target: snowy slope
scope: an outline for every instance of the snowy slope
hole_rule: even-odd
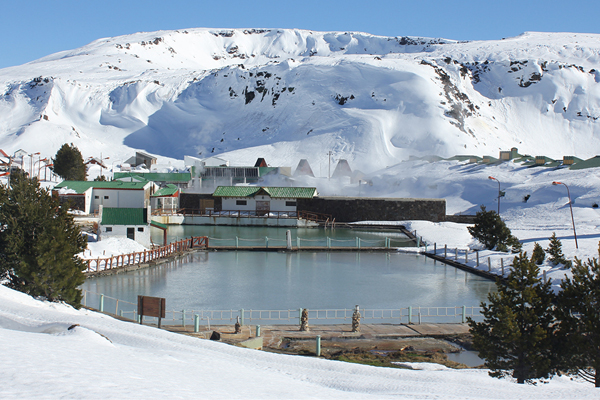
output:
[[[529,33],[499,41],[456,42],[451,40],[377,36],[351,32],[317,32],[298,30],[228,30],[192,29],[183,31],[158,31],[97,40],[81,48],[52,55],[24,65],[0,70],[0,136],[4,150],[11,153],[20,148],[51,157],[64,142],[74,142],[86,156],[102,154],[114,160],[128,158],[134,149],[142,149],[165,158],[183,159],[183,155],[205,156],[222,154],[236,165],[253,164],[257,156],[265,157],[270,164],[295,166],[302,157],[314,165],[324,161],[328,150],[332,150],[336,159],[348,158],[353,168],[369,172],[393,165],[413,155],[497,154],[499,150],[517,146],[523,152],[559,158],[566,154],[586,158],[600,153],[600,70],[600,35],[561,33]]]
[[[380,368],[308,357],[280,355],[245,349],[171,333],[145,326],[118,321],[107,316],[84,310],[78,311],[64,305],[38,301],[0,285],[0,345],[2,349],[0,368],[0,385],[3,399],[41,399],[69,398],[104,399],[195,398],[260,399],[411,399],[434,398],[457,399],[536,399],[597,398],[597,391],[591,384],[556,376],[550,383],[534,386],[490,378],[485,370],[451,370],[438,366],[416,365],[417,370]]]

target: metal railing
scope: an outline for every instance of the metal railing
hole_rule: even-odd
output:
[[[162,320],[162,324],[169,325],[180,325],[184,326],[194,324],[196,320],[205,321],[205,324],[234,324],[239,316],[242,325],[247,323],[292,324],[300,324],[301,308],[298,309],[276,310],[235,309],[223,310],[200,310],[190,309],[165,311],[165,316]],[[477,306],[421,307],[410,306],[393,309],[360,309],[361,321],[365,323],[418,324],[425,322],[465,323],[468,316],[479,321],[483,319],[481,312],[482,308]],[[138,321],[137,304],[89,291],[83,290],[83,305],[106,313],[128,318]],[[313,324],[331,324],[346,323],[350,321],[354,312],[353,309],[308,309],[309,322]],[[157,322],[156,318],[144,317],[144,321],[151,323]]]

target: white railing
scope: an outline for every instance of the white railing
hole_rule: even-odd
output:
[[[298,324],[303,309],[275,310],[257,310],[253,309],[227,310],[198,310],[190,309],[165,311],[165,316],[162,320],[162,324],[169,325],[188,325],[193,324],[196,318],[206,323],[229,324],[235,323],[239,316],[241,324],[263,322],[273,324]],[[394,309],[360,309],[361,321],[365,323],[375,323],[414,324],[425,322],[464,323],[468,317],[478,320],[482,320],[481,307],[473,306],[427,307],[416,307],[410,306]],[[106,313],[128,318],[137,321],[137,304],[107,296],[99,293],[83,290],[83,305]],[[354,311],[353,309],[308,309],[308,315],[310,323],[319,324],[345,323],[350,321]],[[145,317],[144,321],[151,323],[156,322],[155,318]]]

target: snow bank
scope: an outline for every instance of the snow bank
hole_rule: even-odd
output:
[[[559,377],[539,386],[519,385],[511,381],[490,378],[485,370],[455,370],[423,364],[406,365],[420,370],[380,368],[308,357],[281,355],[246,349],[171,333],[146,326],[119,321],[105,315],[85,310],[76,310],[66,305],[39,301],[0,285],[0,345],[2,349],[2,362],[0,366],[0,383],[4,399],[49,398],[80,398],[93,399],[122,398],[143,399],[164,397],[173,398],[306,399],[326,398],[331,399],[413,399],[420,398],[471,399],[489,399],[492,392],[495,399],[563,399],[567,398],[596,399],[597,391],[590,384]]]

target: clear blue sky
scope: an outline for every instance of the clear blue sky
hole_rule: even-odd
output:
[[[216,28],[294,28],[325,31],[361,31],[377,35],[438,37],[460,40],[486,40],[514,36],[526,31],[600,33],[598,18],[598,1],[582,0],[574,2],[551,0],[542,1],[488,0],[439,1],[429,0],[361,0],[306,0],[302,1],[274,0],[231,0],[227,1],[183,0],[158,1],[154,0],[105,0],[101,1],[83,0],[0,0],[2,15],[0,49],[0,68],[22,64],[59,51],[77,48],[99,38],[128,34],[137,32],[201,27]]]

